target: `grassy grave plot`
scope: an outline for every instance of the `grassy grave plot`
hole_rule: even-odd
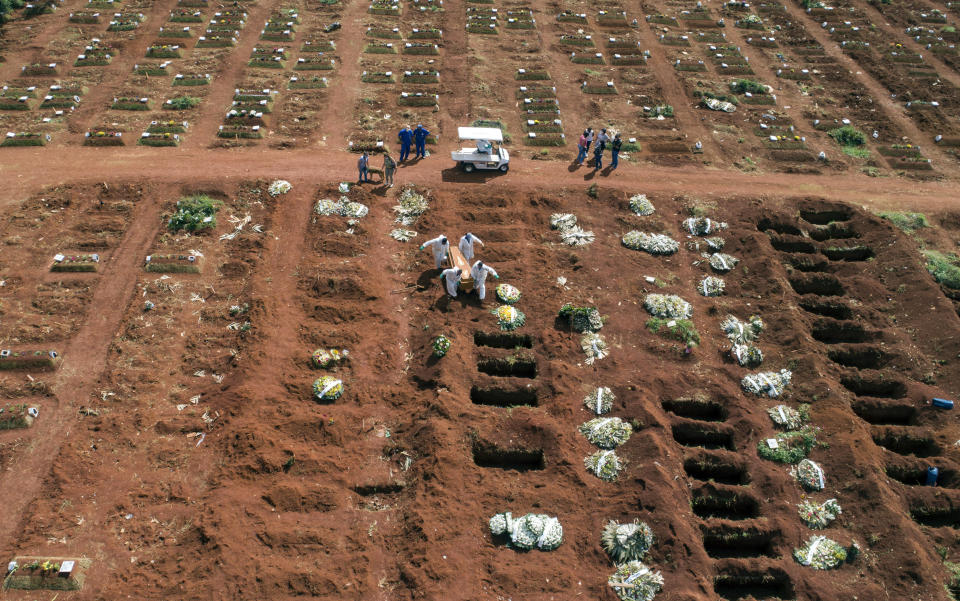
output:
[[[188,87],[209,85],[211,81],[211,74],[187,73],[185,74],[179,74],[175,75],[171,85],[174,86],[184,86]]]
[[[74,63],[74,67],[99,66],[104,66],[109,65],[117,50],[110,45],[102,43],[98,40],[94,40],[92,44],[86,46],[83,53],[79,54]]]
[[[85,579],[85,574],[92,561],[88,559],[76,559],[20,556],[15,558],[13,562],[14,568],[6,577],[3,582],[3,588],[10,590],[37,590],[74,591],[82,589]]]
[[[767,85],[748,79],[737,79],[729,84],[731,92],[740,95],[739,99],[743,104],[758,105],[776,105],[776,99]]]
[[[40,108],[67,109],[76,108],[79,104],[83,96],[86,92],[86,88],[81,86],[63,85],[56,84],[51,86],[40,105]]]
[[[166,76],[170,73],[169,68],[171,61],[167,61],[159,63],[138,63],[134,65],[134,73],[138,75],[151,76]]]
[[[159,28],[157,37],[162,39],[179,38],[192,38],[193,34],[190,26],[177,26],[175,27],[163,27]]]
[[[316,39],[312,40],[306,40],[301,47],[300,50],[304,52],[332,52],[336,51],[336,45],[334,41],[322,39]],[[400,38],[399,30],[397,30],[397,38]]]
[[[368,132],[358,132],[351,135],[348,141],[348,151],[359,153],[363,152],[374,153],[384,152],[388,150],[382,138]]]
[[[442,39],[442,30],[434,27],[417,27],[412,29],[407,39],[431,39],[438,40]]]
[[[739,19],[735,20],[734,24],[736,27],[745,29],[762,30],[766,27],[762,18],[755,14],[750,14]]]
[[[702,60],[690,59],[677,59],[674,63],[675,70],[685,72],[704,72],[707,70],[706,66]]]
[[[209,6],[209,0],[178,0],[176,6],[182,8],[205,8]]]
[[[263,138],[263,133],[260,125],[228,125],[220,125],[216,137],[230,139],[259,139]]]
[[[615,95],[619,93],[613,80],[609,80],[593,78],[589,78],[581,84],[581,91],[586,94],[603,95]]]
[[[522,30],[530,30],[536,28],[536,22],[531,10],[526,8],[518,10],[510,10],[506,11],[506,18],[505,27],[509,29]]]
[[[140,98],[124,97],[115,97],[110,107],[111,109],[116,110],[141,111],[147,111],[151,109],[149,98],[144,97]]]
[[[26,65],[21,68],[21,76],[25,77],[54,76],[58,74],[57,67],[57,63],[53,62],[49,63],[34,63]]]
[[[153,254],[146,257],[143,270],[153,273],[200,273],[200,258],[194,255],[170,254]]]
[[[591,48],[595,47],[595,43],[592,34],[585,34],[578,33],[574,34],[561,34],[559,38],[559,43],[563,45],[573,46],[585,48]]]
[[[671,46],[687,47],[691,46],[689,36],[682,34],[667,33],[659,35],[658,40],[662,45]]]
[[[611,59],[611,65],[616,66],[634,66],[645,65],[648,57],[643,54],[622,54],[618,52],[613,52]]]
[[[261,111],[245,109],[240,110],[232,109],[225,116],[224,123],[233,126],[253,126],[255,125],[264,126],[265,122]]]
[[[629,27],[629,25],[626,12],[622,10],[599,10],[596,17],[597,22],[601,27],[624,28]]]
[[[572,23],[585,24],[588,22],[586,13],[577,13],[571,10],[564,10],[557,14],[557,22]]]
[[[21,370],[28,369],[51,370],[58,368],[62,361],[60,354],[54,350],[22,350],[0,349],[0,371],[7,370]]]
[[[423,107],[435,107],[438,103],[439,95],[433,93],[418,91],[405,92],[401,91],[398,101],[398,106]]]
[[[110,21],[107,30],[113,32],[131,31],[137,29],[146,17],[141,13],[131,13],[118,13],[114,14],[114,18]]]
[[[571,53],[571,62],[575,64],[585,64],[602,65],[607,64],[601,52],[595,53]]]
[[[566,142],[565,137],[563,133],[541,133],[529,131],[524,138],[525,145],[539,147],[557,147],[564,146]]]
[[[408,71],[404,71],[402,79],[403,83],[410,84],[432,84],[440,82],[439,73],[436,69],[424,69],[426,70]]]
[[[34,418],[30,411],[31,407],[24,403],[0,405],[0,430],[23,429],[28,428],[32,425]]]
[[[8,132],[0,143],[0,147],[13,147],[36,146],[44,146],[48,140],[48,137],[41,133],[25,132]]]
[[[644,19],[649,23],[677,27],[680,25],[675,17],[662,14],[648,14]]]
[[[204,19],[202,11],[180,8],[171,11],[168,20],[169,22],[180,23],[202,23]]]
[[[395,83],[396,80],[392,71],[364,71],[361,75],[361,80],[365,83],[381,83],[386,84],[391,83]]]
[[[181,198],[175,205],[175,210],[168,222],[168,228],[173,232],[184,231],[193,232],[216,229],[216,216],[223,203],[204,194],[199,194]]]
[[[252,56],[249,60],[247,64],[250,67],[255,68],[284,69],[286,64],[285,57],[278,55],[272,56]]]
[[[521,81],[541,81],[552,80],[549,71],[542,69],[531,69],[519,68],[515,76],[515,79]]]
[[[98,254],[60,254],[55,255],[53,263],[50,268],[50,272],[96,272],[98,269],[100,258]]]
[[[260,39],[264,41],[281,42],[290,42],[294,41],[296,34],[293,29],[283,29],[279,30],[271,29],[265,29],[261,32]]]
[[[171,133],[185,133],[189,127],[189,123],[186,121],[164,120],[166,121],[152,121],[147,129],[148,133],[154,134]]]
[[[177,45],[173,45],[161,43],[158,42],[150,45],[147,50],[146,55],[149,58],[182,58],[181,46]]]
[[[795,81],[809,81],[811,78],[810,70],[805,68],[796,68],[782,67],[777,69],[776,74],[778,78],[787,79]]]
[[[254,89],[256,90],[237,88],[234,93],[233,100],[235,106],[244,105],[253,105],[265,113],[269,113],[274,100],[275,90],[267,89]]]
[[[35,88],[10,88],[5,86],[0,95],[0,110],[13,111],[29,111],[37,104],[36,97]]]
[[[163,105],[163,109],[168,110],[188,110],[194,108],[203,100],[197,97],[183,96],[179,96],[166,100]]]
[[[288,82],[288,89],[294,90],[317,89],[326,88],[328,84],[327,78],[318,76],[303,77],[299,76],[292,76]]]
[[[364,52],[370,54],[397,54],[396,44],[390,42],[372,42],[364,45]]]
[[[70,13],[68,18],[69,22],[79,24],[99,24],[101,15],[99,11],[82,10]]]
[[[443,4],[442,0],[410,0],[411,5],[417,10],[422,13],[433,12],[442,12],[445,10],[442,5]]]
[[[778,48],[779,44],[774,36],[763,36],[757,37],[751,36],[746,38],[746,44],[762,48]]]
[[[558,101],[550,98],[542,99],[524,98],[521,106],[523,111],[527,114],[558,115],[560,111]]]
[[[335,67],[335,59],[326,56],[322,51],[312,56],[299,57],[293,68],[295,70],[309,71],[324,70],[333,70]]]
[[[861,131],[851,125],[845,126],[828,131],[828,135],[841,146],[843,152],[849,156],[857,158],[869,158],[870,152],[866,145],[866,135]]]
[[[204,36],[200,36],[197,41],[196,48],[227,48],[236,46],[237,40],[235,36],[231,34],[222,34],[212,33],[209,29]]]
[[[107,128],[96,128],[85,133],[83,145],[88,146],[121,146],[125,145],[125,141],[122,136],[122,132]]]
[[[533,132],[539,134],[559,134],[563,133],[562,123],[560,119],[555,119],[551,120],[547,119],[527,119],[524,123],[524,128],[526,132]]]
[[[375,0],[369,5],[368,12],[371,14],[393,16],[400,16],[401,12],[401,6],[399,0]]]
[[[432,43],[427,43],[407,42],[403,44],[402,53],[406,55],[439,55],[439,45]]]
[[[145,131],[138,140],[138,145],[160,147],[172,147],[179,146],[180,142],[180,135],[167,133],[161,134],[153,134]]]
[[[494,35],[498,34],[496,17],[478,16],[467,16],[466,32],[471,33],[485,35]]]

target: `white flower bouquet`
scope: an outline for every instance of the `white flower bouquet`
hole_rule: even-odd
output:
[[[617,417],[595,418],[580,425],[579,430],[591,443],[603,449],[614,449],[628,441],[633,431],[630,424]]]
[[[431,344],[433,355],[439,358],[445,356],[451,346],[451,341],[446,336],[441,334],[434,339]]]
[[[557,213],[550,216],[550,225],[552,229],[563,230],[569,229],[575,226],[577,222],[577,218],[574,214],[568,213]]]
[[[723,279],[712,276],[708,276],[701,280],[697,287],[698,291],[702,296],[709,297],[713,297],[723,295],[725,288],[725,283]]]
[[[581,348],[587,357],[585,361],[589,366],[596,361],[605,358],[609,353],[608,345],[602,335],[591,332],[584,335],[580,340]]]
[[[509,305],[514,304],[520,300],[521,296],[521,292],[515,287],[509,284],[503,283],[505,284],[499,284],[496,289],[496,295],[499,300]]]
[[[670,255],[676,253],[679,249],[679,242],[663,234],[652,234],[635,230],[631,230],[622,237],[622,245],[633,250],[642,250],[654,255]]]
[[[269,185],[268,190],[268,194],[273,197],[276,197],[280,195],[285,194],[292,189],[292,185],[288,181],[282,180],[276,180]]]
[[[354,218],[361,218],[367,215],[369,211],[368,207],[364,204],[351,201],[346,196],[342,196],[337,202],[330,199],[320,199],[315,207],[315,211],[318,215],[325,216],[329,216],[333,215]]]
[[[641,561],[655,542],[653,532],[647,524],[638,519],[633,522],[619,523],[611,520],[604,528],[601,535],[601,544],[615,563],[620,564],[630,561]]]
[[[391,230],[390,236],[396,240],[402,242],[406,242],[410,240],[418,235],[416,231],[399,228]]]
[[[507,305],[502,305],[490,311],[496,316],[499,327],[504,331],[509,331],[514,330],[524,325],[525,321],[525,315],[514,307]]]
[[[522,550],[538,549],[544,551],[555,550],[562,542],[563,533],[562,526],[557,518],[542,514],[527,514],[517,519],[513,518],[510,512],[495,514],[488,522],[491,533],[496,536],[509,535],[511,547]]]
[[[586,306],[580,307],[567,303],[561,307],[558,313],[559,317],[564,318],[570,323],[571,329],[577,332],[592,332],[599,331],[603,326],[603,320],[598,310],[594,307]]]
[[[808,459],[802,459],[792,471],[794,476],[805,489],[811,491],[819,491],[825,489],[825,476],[821,467],[816,463]]]
[[[596,390],[585,396],[583,402],[587,409],[599,415],[607,413],[612,409],[612,403],[616,399],[610,388],[606,387],[597,387]]]
[[[596,476],[605,481],[611,482],[616,480],[624,465],[623,461],[619,458],[613,450],[602,450],[594,453],[584,459],[584,464],[587,470]]]
[[[319,368],[326,369],[336,363],[346,360],[350,352],[346,349],[341,350],[335,349],[317,349],[312,354],[311,359],[314,366]]]
[[[823,503],[819,504],[811,500],[806,500],[798,505],[798,511],[800,519],[811,529],[824,529],[842,513],[841,507],[836,499],[829,499]]]
[[[739,365],[747,367],[755,367],[760,365],[764,358],[761,349],[751,344],[734,344],[731,348],[730,352],[732,357],[737,361]]]
[[[685,219],[682,223],[684,229],[688,231],[691,235],[702,236],[710,234],[728,227],[726,223],[714,221],[708,218],[702,217],[693,217]]]
[[[647,216],[654,213],[655,209],[651,202],[645,194],[638,194],[633,196],[629,200],[629,207],[637,216]]]
[[[577,226],[576,226],[560,230],[560,238],[563,243],[570,246],[584,246],[593,242],[595,238],[595,235],[593,231],[585,230]]]
[[[692,305],[680,297],[675,295],[649,294],[644,298],[644,307],[650,314],[656,317],[679,319],[689,319],[692,315]]]
[[[740,260],[728,254],[720,253],[715,253],[710,257],[709,262],[710,265],[713,270],[720,273],[726,273],[733,269]]]
[[[747,375],[741,381],[741,385],[745,391],[761,396],[766,395],[772,398],[780,396],[791,382],[792,376],[792,371],[783,368],[780,372],[761,372]]]
[[[608,582],[614,589],[620,601],[651,601],[662,589],[664,581],[660,572],[653,571],[643,563],[639,561],[629,561],[617,567],[616,571],[609,577]]]
[[[395,221],[403,225],[412,225],[417,219],[417,218],[428,210],[429,204],[425,197],[417,192],[413,186],[408,186],[403,188],[397,198],[400,203],[392,208],[397,214]]]
[[[766,410],[768,414],[775,425],[787,430],[796,430],[802,427],[808,420],[808,416],[806,410],[807,405],[801,405],[800,410],[794,409],[785,405],[781,404]]]
[[[838,543],[824,536],[812,536],[803,547],[793,549],[793,557],[802,565],[821,570],[833,569],[839,567],[847,558],[847,550]]]
[[[736,344],[743,344],[755,340],[764,328],[764,324],[760,317],[756,315],[751,316],[745,323],[734,316],[728,315],[721,324],[722,329],[730,340]]]
[[[718,252],[722,250],[725,246],[725,242],[724,238],[720,237],[709,237],[704,239],[709,249],[714,252]]]
[[[326,375],[317,379],[313,385],[313,391],[316,398],[322,400],[337,400],[342,396],[344,388],[342,380],[337,379],[331,376]]]

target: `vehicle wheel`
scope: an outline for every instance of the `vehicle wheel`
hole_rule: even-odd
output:
[[[463,171],[467,173],[469,173],[473,172],[475,168],[473,164],[471,163],[464,163],[463,166]]]
[[[507,173],[509,169],[509,165],[508,164],[504,164],[499,167],[499,171],[503,173]]]

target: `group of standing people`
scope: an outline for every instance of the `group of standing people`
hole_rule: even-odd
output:
[[[602,128],[599,134],[595,134],[594,130],[588,127],[581,135],[578,142],[578,155],[576,161],[578,166],[582,165],[587,156],[591,146],[593,144],[594,170],[596,171],[602,169],[603,153],[609,147],[611,151],[611,159],[610,170],[614,170],[618,167],[619,155],[622,145],[621,137],[619,133],[615,133],[612,139],[608,133],[606,128]]]
[[[473,265],[470,270],[470,276],[474,283],[474,287],[481,301],[485,300],[485,281],[489,274],[498,279],[500,277],[494,268],[478,260]],[[446,236],[441,235],[420,245],[420,250],[431,247],[437,269],[441,269],[449,251],[449,241]],[[441,271],[440,278],[445,281],[447,293],[452,297],[457,297],[458,288],[463,276],[463,270],[453,266]],[[458,247],[469,264],[475,255],[475,244],[485,246],[482,240],[469,232],[460,239]]]
[[[415,149],[415,159],[426,158],[425,144],[430,132],[419,123],[414,131],[407,125],[397,134],[400,142],[400,152],[399,163],[404,163],[409,157],[411,143]],[[394,177],[399,162],[391,156],[389,151],[385,150],[383,154],[383,182],[386,187],[390,188],[394,187]],[[370,175],[370,156],[368,152],[364,151],[358,160],[358,183],[366,183],[371,182]]]

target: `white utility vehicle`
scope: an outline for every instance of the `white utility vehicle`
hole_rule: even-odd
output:
[[[461,141],[473,141],[476,145],[469,147],[465,147],[451,153],[452,158],[465,172],[469,173],[475,170],[498,170],[506,174],[509,168],[509,152],[500,146],[503,140],[502,131],[498,128],[474,127],[458,127],[458,134]]]

